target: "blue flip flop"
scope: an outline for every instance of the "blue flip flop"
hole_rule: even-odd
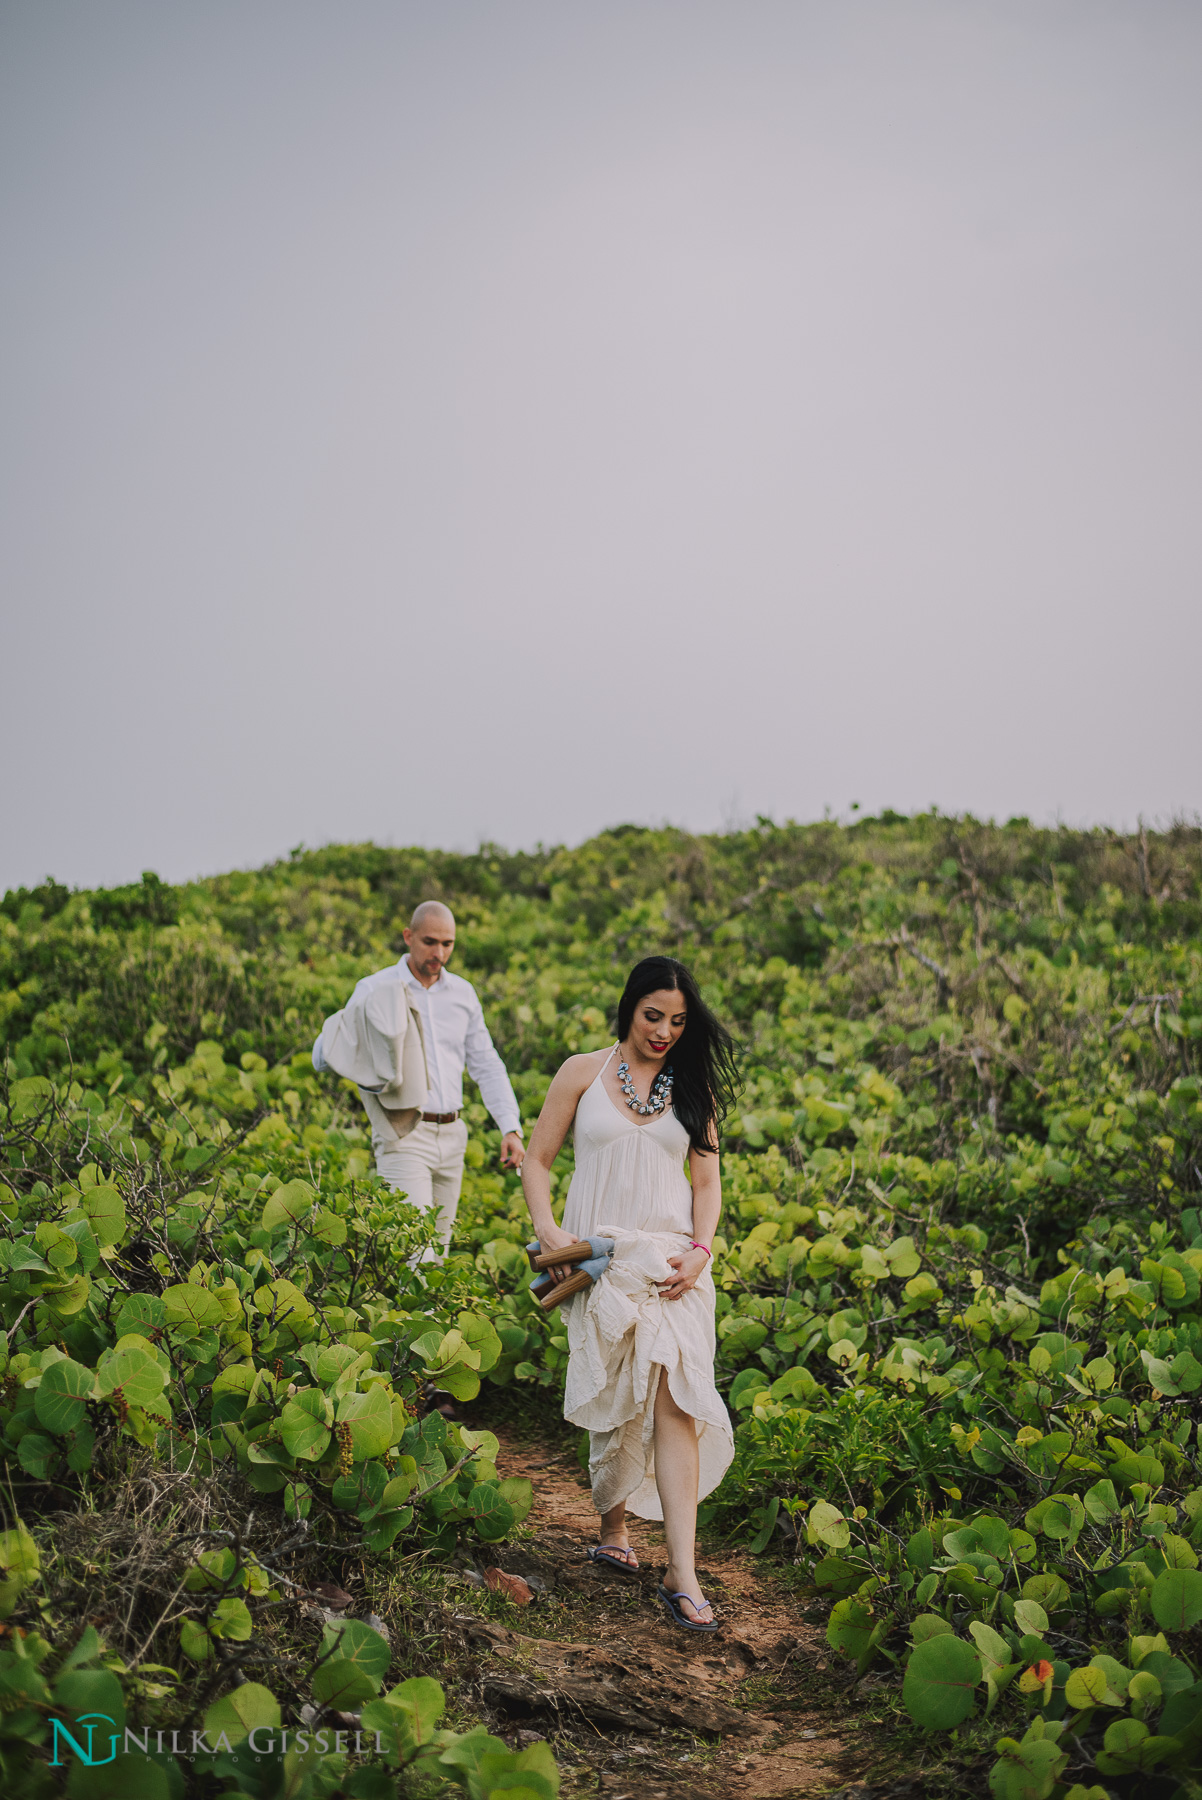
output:
[[[688,1598],[697,1611],[709,1603],[681,1591],[673,1594],[668,1591],[662,1582],[657,1589],[657,1595],[667,1609],[674,1623],[690,1631],[704,1633],[713,1633],[719,1628],[716,1617],[707,1622],[687,1617],[677,1602],[683,1598]]]
[[[599,1567],[603,1565],[615,1572],[628,1578],[636,1578],[641,1572],[639,1565],[619,1560],[612,1552],[634,1555],[633,1549],[625,1546],[598,1544],[587,1549],[586,1553],[589,1560]]]

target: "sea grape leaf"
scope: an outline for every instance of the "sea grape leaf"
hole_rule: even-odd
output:
[[[322,1652],[333,1651],[336,1656],[354,1663],[373,1683],[373,1688],[376,1692],[387,1671],[391,1660],[391,1652],[388,1644],[380,1633],[362,1621],[350,1620],[327,1625],[322,1638]]]
[[[1193,1684],[1194,1678],[1188,1666],[1181,1660],[1164,1651],[1154,1651],[1147,1654],[1140,1663],[1140,1672],[1146,1670],[1155,1675],[1165,1696],[1170,1698],[1176,1694],[1187,1691]]]
[[[206,1288],[190,1283],[171,1285],[164,1290],[162,1297],[167,1324],[195,1324],[201,1326],[219,1326],[224,1316],[220,1301]]]
[[[1104,1653],[1099,1653],[1092,1658],[1089,1666],[1102,1672],[1106,1678],[1107,1688],[1103,1703],[1114,1706],[1124,1704],[1132,1673],[1115,1659]]]
[[[478,1535],[485,1541],[496,1541],[506,1536],[515,1523],[514,1511],[492,1483],[482,1482],[475,1486],[468,1497],[465,1509],[468,1517],[474,1522]]]
[[[1071,1671],[1065,1685],[1065,1698],[1068,1705],[1078,1710],[1084,1710],[1101,1704],[1122,1705],[1122,1699],[1117,1696],[1109,1696],[1106,1673],[1093,1665]]]
[[[153,1328],[165,1326],[166,1312],[162,1300],[157,1296],[138,1293],[127,1296],[116,1316],[115,1327],[118,1338],[135,1333],[146,1337]]]
[[[494,1367],[502,1352],[501,1341],[491,1321],[482,1314],[464,1311],[458,1315],[458,1326],[466,1343],[480,1358],[476,1366],[481,1374]]]
[[[127,1228],[127,1217],[124,1202],[118,1190],[111,1186],[98,1186],[82,1190],[78,1205],[89,1221],[98,1246],[107,1248],[119,1243]]]
[[[1166,1567],[1156,1578],[1151,1589],[1150,1604],[1156,1622],[1166,1631],[1176,1632],[1190,1629],[1202,1619],[1202,1574],[1195,1569]]]
[[[154,1407],[161,1398],[166,1378],[164,1370],[156,1357],[132,1346],[102,1356],[97,1372],[97,1387],[101,1395],[112,1395],[119,1387],[128,1404],[144,1407]]]
[[[58,1448],[53,1439],[31,1431],[23,1436],[17,1448],[17,1459],[23,1469],[36,1480],[46,1480],[58,1454]]]
[[[69,1281],[59,1286],[44,1289],[42,1297],[53,1312],[63,1317],[70,1317],[82,1310],[87,1303],[91,1290],[91,1281],[88,1275],[79,1272]]]
[[[1001,1754],[989,1775],[990,1791],[996,1800],[1045,1800],[1052,1793],[1058,1768],[1066,1759],[1056,1740],[1028,1735],[1020,1742],[1007,1736],[998,1741],[997,1748]]]
[[[875,1626],[873,1615],[866,1603],[854,1597],[838,1600],[832,1610],[826,1633],[827,1644],[833,1649],[857,1661],[867,1647]]]
[[[215,1637],[238,1641],[248,1641],[252,1634],[252,1618],[246,1603],[235,1595],[220,1601],[214,1609],[210,1623],[210,1630]]]
[[[1083,1504],[1090,1518],[1096,1523],[1104,1523],[1119,1513],[1121,1506],[1113,1482],[1108,1479],[1102,1479],[1093,1484],[1084,1495]]]
[[[917,1572],[927,1573],[931,1568],[934,1558],[934,1548],[931,1533],[925,1526],[911,1534],[905,1546],[905,1560],[909,1568]]]
[[[883,1253],[893,1276],[904,1280],[917,1274],[920,1267],[920,1258],[915,1248],[913,1238],[909,1236],[895,1238],[892,1243],[885,1247]]]
[[[974,1646],[953,1635],[944,1633],[917,1644],[911,1653],[904,1676],[902,1698],[912,1719],[927,1729],[950,1730],[967,1718],[973,1710],[976,1686],[982,1675],[981,1657]]]
[[[1096,1767],[1102,1775],[1115,1776],[1149,1770],[1178,1748],[1176,1739],[1164,1737],[1153,1738],[1146,1724],[1133,1718],[1125,1717],[1116,1720],[1107,1728],[1103,1742],[1103,1750],[1096,1755]]]
[[[386,1452],[392,1440],[392,1414],[388,1394],[378,1382],[366,1391],[344,1395],[337,1406],[338,1422],[350,1424],[353,1454],[356,1461],[378,1458]]]
[[[124,1696],[118,1677],[108,1669],[76,1668],[61,1674],[55,1683],[54,1693],[55,1703],[77,1718],[88,1713],[103,1714],[118,1732],[123,1731],[126,1721]],[[104,1742],[102,1730],[96,1734],[100,1742]]]
[[[307,1182],[297,1179],[281,1185],[268,1198],[262,1210],[261,1225],[264,1230],[271,1231],[280,1226],[295,1227],[308,1218],[316,1200],[315,1192]]]
[[[998,1633],[982,1621],[971,1620],[968,1629],[980,1655],[985,1675],[996,1679],[1002,1671],[1009,1667],[1012,1661],[1008,1644]]]
[[[499,1451],[499,1441],[493,1432],[485,1430],[475,1431],[461,1426],[459,1430],[461,1440],[465,1450],[477,1450],[477,1461],[491,1462],[495,1464]]]
[[[345,1219],[328,1208],[323,1208],[318,1211],[312,1227],[312,1236],[321,1242],[336,1248],[345,1242],[348,1228]]]
[[[87,1400],[93,1397],[96,1389],[95,1372],[69,1358],[64,1358],[49,1367],[43,1374],[35,1395],[35,1413],[40,1423],[53,1435],[63,1435],[78,1428],[85,1418]]]
[[[850,1539],[850,1526],[840,1511],[832,1505],[824,1501],[816,1501],[811,1508],[807,1520],[807,1529],[812,1541],[823,1543],[835,1549],[842,1549],[848,1546]]]
[[[531,1508],[534,1496],[533,1483],[528,1477],[507,1477],[497,1484],[497,1491],[513,1512],[515,1525],[525,1519]]]
[[[1015,1603],[1014,1612],[1015,1625],[1021,1633],[1041,1636],[1048,1630],[1048,1619],[1044,1608],[1035,1600],[1021,1600]]]
[[[212,1637],[203,1625],[191,1619],[186,1618],[181,1622],[180,1637],[180,1646],[182,1653],[192,1661],[199,1663],[216,1658]]]
[[[949,1621],[937,1614],[920,1613],[911,1621],[910,1632],[913,1643],[917,1645],[935,1636],[954,1634],[954,1628]]]
[[[212,1742],[224,1731],[230,1744],[235,1747],[257,1727],[274,1730],[281,1725],[280,1706],[268,1688],[256,1683],[248,1682],[240,1685],[210,1705],[204,1716],[204,1731]]]
[[[434,1376],[438,1388],[452,1395],[452,1397],[462,1402],[475,1398],[480,1390],[480,1379],[475,1370],[463,1363],[455,1363],[448,1367],[439,1369]]]
[[[395,1737],[397,1755],[403,1760],[411,1758],[419,1748],[431,1742],[435,1728],[445,1709],[445,1698],[441,1686],[430,1677],[415,1677],[396,1686],[380,1701],[365,1707],[362,1724],[365,1731],[380,1731],[386,1743]]]
[[[279,1427],[283,1445],[291,1456],[316,1462],[324,1457],[330,1445],[333,1408],[326,1396],[317,1388],[302,1390],[286,1403],[280,1414]]]

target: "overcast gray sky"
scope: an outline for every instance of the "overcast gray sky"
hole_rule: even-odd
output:
[[[8,0],[0,13],[0,280],[4,783],[1,883],[184,878],[338,838],[452,845],[574,840],[623,819],[693,826],[891,805],[1120,823],[1202,806],[1202,486],[1201,9],[1196,0],[595,0],[326,0]]]

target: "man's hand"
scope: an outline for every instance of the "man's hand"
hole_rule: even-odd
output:
[[[500,1161],[503,1168],[520,1169],[525,1155],[525,1150],[520,1133],[510,1131],[503,1136]]]

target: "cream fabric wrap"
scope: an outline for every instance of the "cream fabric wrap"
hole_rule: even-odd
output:
[[[656,1521],[664,1516],[654,1481],[654,1401],[662,1369],[676,1403],[697,1422],[700,1470],[699,1499],[717,1487],[734,1454],[731,1423],[713,1380],[714,1288],[708,1269],[681,1300],[663,1300],[657,1284],[673,1274],[667,1258],[689,1248],[688,1234],[637,1230],[599,1222],[590,1234],[614,1239],[615,1252],[604,1274],[567,1305],[565,1321],[570,1353],[564,1404],[565,1418],[591,1433],[590,1473],[594,1506],[603,1513],[623,1499],[635,1515]]]
[[[319,1040],[323,1060],[336,1074],[356,1084],[375,1128],[394,1137],[404,1137],[413,1129],[426,1105],[429,1084],[422,1025],[397,965],[360,980],[345,1007],[325,1020]]]

